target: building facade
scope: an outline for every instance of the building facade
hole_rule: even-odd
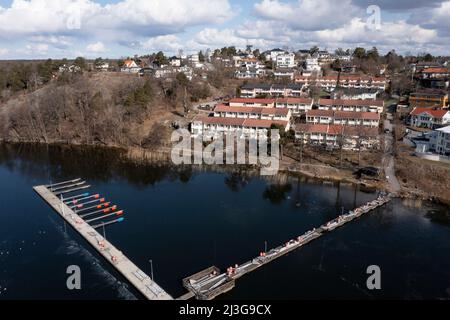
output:
[[[311,110],[306,113],[306,122],[313,124],[329,124],[349,126],[360,126],[378,128],[380,124],[380,114],[371,112],[351,112],[343,111],[321,110]]]

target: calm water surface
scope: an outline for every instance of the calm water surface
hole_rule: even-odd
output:
[[[195,170],[162,166],[140,166],[121,161],[119,153],[113,150],[100,150],[63,147],[43,147],[0,145],[0,299],[132,299],[141,297],[71,229],[65,230],[63,222],[31,189],[35,185],[81,177],[91,182],[93,189],[126,210],[126,222],[106,228],[107,238],[144,270],[150,274],[150,259],[154,261],[155,281],[175,297],[185,293],[181,285],[182,278],[213,265],[223,269],[257,256],[266,240],[270,248],[276,246],[338,216],[343,207],[346,211],[377,197],[375,191],[361,190],[349,185],[325,184],[296,177],[279,176],[265,180],[244,171]],[[370,299],[374,298],[403,299],[450,299],[450,208],[427,203],[405,202],[397,200],[387,206],[239,280],[235,289],[220,299]],[[78,264],[82,270],[82,291],[71,292],[66,289],[66,267]],[[366,267],[377,264],[382,269],[382,291],[374,292],[366,289]]]

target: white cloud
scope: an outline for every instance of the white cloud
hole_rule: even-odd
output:
[[[421,26],[410,25],[404,21],[392,22],[387,22],[382,24],[380,30],[371,30],[367,28],[366,22],[359,18],[355,18],[349,23],[340,28],[332,30],[328,29],[315,32],[318,41],[329,42],[338,42],[351,44],[353,43],[378,44],[389,44],[394,46],[406,43],[413,44],[427,43],[436,40],[436,32],[433,30],[429,30],[419,27]]]
[[[4,48],[0,48],[0,56],[3,56],[8,54],[9,52],[9,50]]]
[[[105,45],[101,42],[97,42],[95,43],[89,44],[86,48],[86,50],[92,53],[103,53],[107,51]]]
[[[249,37],[246,38],[239,34],[240,31],[238,31],[231,29],[225,29],[221,30],[213,28],[206,28],[201,31],[194,37],[194,41],[198,44],[205,47],[205,46],[216,47],[229,46],[244,47],[249,44],[260,47],[265,47],[270,43],[265,39],[260,39]]]
[[[141,43],[140,45],[143,49],[151,51],[166,51],[175,52],[177,51],[184,46],[181,41],[177,36],[173,35],[167,35],[163,36],[159,36],[151,38]]]
[[[318,30],[326,28],[334,28],[342,25],[350,20],[352,16],[362,12],[360,8],[356,7],[351,0],[343,0],[339,1],[331,0],[299,0],[293,3],[291,2],[287,3],[277,0],[264,0],[254,6],[257,16],[264,19],[276,21],[282,21],[291,27],[306,30]]]
[[[446,36],[450,36],[450,1],[445,1],[435,8],[428,8],[423,10],[417,11],[411,16],[410,23],[418,24],[426,28],[438,30],[441,35]]]
[[[31,57],[37,56],[41,57],[47,55],[49,51],[49,45],[44,43],[38,43],[36,44],[28,44],[23,48],[17,50],[18,53],[23,54],[27,56],[33,56]]]
[[[364,46],[417,52],[418,50],[443,53],[450,48],[450,0],[433,0],[429,6],[427,0],[400,0],[394,3],[387,0],[374,0],[372,4],[379,4],[387,11],[397,11],[395,15],[383,15],[382,30],[369,30],[365,23],[366,16],[365,7],[372,0],[253,0],[254,4],[248,12],[232,7],[229,0],[108,0],[109,4],[101,4],[96,0],[12,0],[10,7],[0,8],[0,45],[3,55],[21,54],[27,57],[51,55],[62,56],[78,54],[83,51],[91,54],[104,52],[116,56],[134,54],[133,50],[143,53],[162,51],[173,53],[179,50],[194,51],[233,45],[242,48],[249,44],[262,49],[278,47],[305,48],[315,45],[325,48]],[[231,21],[240,23],[220,25],[240,13],[240,18]]]
[[[89,35],[104,34],[105,30],[115,30],[105,36],[113,38],[116,32],[120,35],[129,34],[158,35],[181,31],[186,27],[205,24],[221,23],[234,15],[228,0],[198,0],[194,1],[176,0],[124,0],[120,2],[103,6],[91,0],[14,0],[9,8],[3,8],[0,12],[0,37],[9,37],[20,35],[50,34],[55,35],[80,34],[84,36]]]

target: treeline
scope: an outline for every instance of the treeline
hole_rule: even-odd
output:
[[[69,64],[68,59],[56,60],[49,59],[45,61],[4,61],[0,63],[0,92],[4,98],[4,92],[6,91],[14,93],[24,90],[35,90],[41,86],[46,84],[56,77],[60,67]],[[87,69],[87,61],[83,58],[79,57],[73,61],[73,65],[81,72]]]
[[[156,107],[152,104],[156,95],[157,85],[150,80],[136,78],[126,82],[118,81],[111,83],[100,83],[95,79],[90,78],[87,73],[74,78],[70,84],[59,84],[55,82],[45,86],[42,90],[26,95],[22,101],[15,100],[2,108],[0,115],[0,128],[1,138],[8,141],[53,143],[57,142],[94,145],[114,145],[118,146],[141,145],[142,141],[149,132],[141,131],[141,126],[145,120],[149,118]]]
[[[193,103],[211,95],[209,85],[204,81],[189,81],[183,73],[179,73],[173,81],[162,81],[146,77],[126,77],[126,81],[121,77],[110,74],[95,76],[87,72],[76,75],[69,73],[70,78],[62,82],[60,78],[43,86],[40,90],[28,93],[19,99],[14,97],[5,102],[0,110],[0,140],[19,142],[64,143],[89,145],[132,146],[151,148],[166,144],[170,137],[170,124],[162,125],[175,111],[179,114],[187,114]]]

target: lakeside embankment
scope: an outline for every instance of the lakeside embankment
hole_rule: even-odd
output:
[[[325,164],[301,164],[286,157],[280,162],[280,174],[295,175],[310,179],[316,182],[346,183],[369,189],[385,191],[389,191],[389,187],[386,180],[381,178],[364,178],[358,179],[351,170],[346,169],[342,170],[333,166]],[[72,150],[102,150],[109,154],[112,149],[119,161],[132,165],[144,166],[149,165],[158,165],[162,166],[173,165],[171,158],[171,147],[164,147],[154,150],[134,147],[104,146],[97,146],[78,144],[68,144],[14,143],[0,142],[3,145],[14,145],[18,147],[22,146],[53,147],[67,148]],[[439,196],[417,188],[408,188],[406,184],[402,180],[402,191],[397,195],[401,198],[406,199],[417,199],[430,201],[446,205],[450,205],[450,199],[445,198],[445,193]],[[230,171],[230,166],[218,165],[197,165],[193,167],[197,170],[214,170],[219,172]],[[233,166],[233,169],[239,172],[244,172],[249,176],[259,175],[259,169],[254,166]]]

